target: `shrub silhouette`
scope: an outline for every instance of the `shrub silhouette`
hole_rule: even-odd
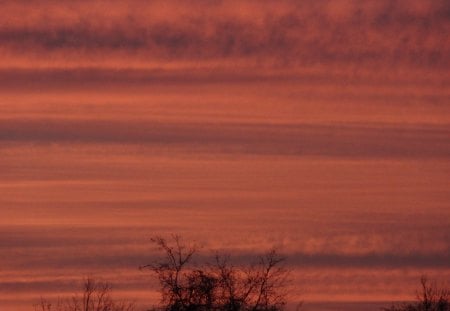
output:
[[[84,281],[81,295],[75,295],[69,298],[63,299],[59,299],[53,303],[43,298],[42,297],[39,303],[35,305],[35,311],[134,311],[135,309],[133,302],[114,300],[110,295],[112,287],[109,283],[98,281],[87,277]]]
[[[450,311],[450,288],[446,287],[447,286],[438,287],[435,282],[429,282],[426,277],[423,276],[420,281],[421,285],[420,292],[416,292],[416,297],[417,301],[412,303],[405,303],[394,305],[388,308],[382,309],[385,311]]]
[[[212,262],[199,268],[192,265],[192,260],[199,248],[195,245],[185,245],[179,236],[175,235],[169,241],[161,237],[156,237],[151,240],[163,254],[162,258],[142,267],[150,270],[157,275],[160,284],[161,298],[160,305],[151,310],[178,311],[203,311],[210,310],[247,311],[271,311],[284,310],[286,303],[286,289],[289,272],[284,266],[284,258],[280,256],[273,250],[258,258],[255,264],[244,266],[236,266],[230,263],[229,257],[216,254]]]

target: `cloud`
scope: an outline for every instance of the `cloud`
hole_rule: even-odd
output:
[[[348,255],[326,254],[305,254],[299,253],[293,255],[290,257],[296,266],[319,267],[339,267],[343,268],[347,267],[360,268],[376,267],[389,268],[409,268],[413,267],[418,268],[450,268],[449,262],[450,260],[450,255],[440,253],[432,254],[414,253],[399,255],[401,254],[380,254]]]
[[[177,146],[189,151],[201,151],[268,155],[319,156],[377,158],[425,158],[447,158],[450,154],[449,129],[446,125],[408,126],[396,127],[395,125],[379,124],[330,125],[284,124],[211,123],[199,124],[201,123],[124,120],[16,119],[2,119],[0,123],[0,141],[9,142],[72,143],[109,143]]]
[[[60,245],[58,241],[56,245],[50,247],[46,245],[51,242],[53,238],[40,235],[44,241],[33,241],[33,237],[23,237],[25,241],[30,238],[30,242],[22,246],[8,247],[5,251],[8,256],[1,261],[4,266],[10,269],[53,269],[90,271],[101,269],[138,269],[138,267],[158,258],[159,254],[146,243],[137,244],[130,236],[126,236],[122,241],[109,244],[104,231],[99,231],[102,236],[102,241],[95,237],[96,230],[87,228],[89,233],[94,237],[80,234],[75,234],[82,239],[79,245],[72,243],[69,238],[68,245]],[[447,251],[435,252],[414,251],[400,252],[393,251],[389,252],[379,251],[361,254],[352,253],[346,254],[325,251],[313,253],[298,251],[285,254],[287,258],[287,264],[296,269],[319,268],[417,268],[450,269],[450,258]],[[223,252],[231,254],[231,258],[234,263],[243,265],[253,262],[257,256],[261,255],[263,250],[247,250],[231,249]],[[211,252],[205,251],[195,257],[195,263],[207,262],[211,260]],[[18,255],[25,251],[31,255],[25,258]],[[141,233],[146,231],[141,228]],[[35,245],[30,247],[29,243]]]
[[[420,5],[420,1],[380,1],[375,5],[369,1],[326,1],[242,2],[213,1],[209,2],[185,2],[171,1],[164,3],[156,2],[152,5],[137,1],[132,2],[127,6],[114,1],[107,5],[97,1],[88,11],[85,3],[77,4],[45,2],[30,14],[30,6],[22,3],[7,5],[3,12],[4,22],[0,24],[0,44],[5,53],[20,55],[38,56],[44,59],[58,57],[78,59],[94,59],[113,58],[125,55],[141,59],[144,63],[150,60],[166,61],[183,60],[199,63],[209,60],[244,59],[251,63],[284,65],[289,64],[378,64],[391,65],[401,63],[422,67],[448,67],[449,46],[446,37],[449,27],[449,6],[447,1],[436,1],[426,6]],[[29,19],[22,22],[10,17],[18,14],[29,15]]]

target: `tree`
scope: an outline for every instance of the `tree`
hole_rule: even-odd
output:
[[[416,292],[416,297],[417,301],[412,303],[395,304],[388,308],[382,309],[385,311],[450,311],[450,288],[444,285],[440,287],[434,282],[429,282],[425,276],[422,276],[420,281],[421,285],[421,288],[420,292]]]
[[[213,261],[200,268],[193,266],[192,261],[194,255],[198,252],[198,248],[195,244],[189,245],[182,242],[180,236],[174,235],[170,242],[162,237],[156,237],[151,240],[163,254],[162,258],[140,268],[149,269],[157,275],[160,284],[161,298],[160,306],[153,310],[179,311],[227,310],[232,311],[272,311],[283,310],[286,304],[286,287],[288,282],[289,272],[283,265],[285,259],[274,250],[267,252],[264,256],[260,256],[254,264],[243,266],[237,266],[232,264],[229,257],[216,254]]]
[[[54,303],[42,298],[40,302],[35,305],[35,311],[133,311],[135,308],[133,303],[128,301],[113,300],[110,294],[112,289],[111,285],[106,282],[97,281],[88,277],[84,282],[81,295],[75,295],[70,298],[63,299],[59,299]]]

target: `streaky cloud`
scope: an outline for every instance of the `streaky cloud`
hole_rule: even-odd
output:
[[[312,1],[286,1],[279,4],[282,9],[275,10],[276,6],[270,2],[260,4],[252,11],[252,2],[237,3],[211,2],[206,9],[188,10],[193,4],[170,0],[165,6],[147,6],[139,1],[125,9],[114,1],[108,7],[110,14],[104,12],[105,7],[95,0],[96,5],[87,16],[72,10],[67,2],[62,2],[47,13],[48,3],[38,7],[28,22],[9,21],[8,13],[27,13],[30,6],[22,4],[6,7],[4,13],[6,22],[0,24],[0,43],[3,51],[20,56],[37,56],[43,59],[54,56],[77,59],[115,57],[122,55],[140,58],[145,62],[151,60],[165,61],[182,60],[201,62],[206,60],[243,59],[261,64],[270,63],[280,66],[299,64],[382,64],[387,65],[402,64],[430,68],[448,68],[449,45],[446,37],[449,27],[449,6],[447,1],[435,1],[424,10],[410,10],[418,1],[379,1],[378,6],[363,1],[337,2],[347,12],[342,16],[333,12],[333,1],[322,1],[314,6]],[[168,17],[164,19],[157,15],[163,15],[166,6],[172,8]],[[248,14],[237,14],[246,3]],[[78,12],[84,12],[86,7],[79,5]]]
[[[231,153],[304,156],[360,157],[365,158],[447,158],[450,154],[450,145],[449,141],[450,129],[448,125],[432,125],[400,126],[385,124],[331,124],[327,125],[295,124],[251,124],[231,122],[216,123],[168,122],[149,120],[116,120],[26,119],[2,119],[0,123],[0,141],[9,142],[68,143],[108,143],[131,144],[156,144],[170,146],[181,146],[187,151],[202,151]]]

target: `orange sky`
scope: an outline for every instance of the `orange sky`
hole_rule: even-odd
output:
[[[421,273],[447,281],[450,277],[450,146],[449,5],[447,1],[148,1],[71,1],[1,1],[0,17],[0,303],[3,311],[29,311],[40,296],[56,296],[74,292],[81,277],[92,274],[112,281],[121,296],[134,297],[147,307],[156,302],[152,278],[136,269],[152,258],[149,241],[150,235],[176,233],[201,242],[207,248],[228,250],[242,260],[276,245],[287,255],[295,274],[295,290],[306,302],[306,310],[324,310],[336,305],[377,310],[376,302],[411,298]]]

